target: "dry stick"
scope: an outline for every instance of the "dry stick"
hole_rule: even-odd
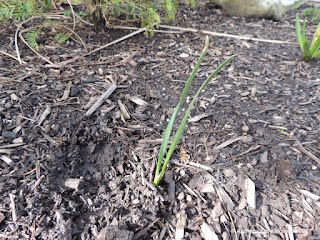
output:
[[[26,64],[26,62],[10,54],[0,50],[0,54],[1,53],[18,61],[19,61],[19,64],[21,60],[21,63]]]
[[[320,159],[305,149],[301,144],[302,143],[298,143],[298,145],[301,151],[311,158],[312,159],[320,166]]]
[[[75,61],[81,58],[92,54],[93,53],[97,52],[112,45],[122,41],[140,33],[146,30],[146,28],[142,28],[138,30],[116,40],[112,42],[98,48],[82,55],[59,63],[55,64],[46,65],[46,67],[51,67],[58,68],[63,67],[67,64]]]
[[[67,0],[68,3],[70,7],[72,13],[73,19],[73,32],[75,29],[76,22],[75,17],[75,13],[72,5],[70,1],[71,0]]]
[[[17,58],[20,64],[22,64],[22,62],[20,56],[18,44],[18,36],[20,29],[21,28],[23,24],[27,23],[27,22],[37,18],[39,18],[39,16],[35,16],[33,17],[32,17],[20,23],[17,29],[16,28],[15,37],[15,45],[17,56]]]
[[[230,139],[215,147],[214,148],[213,150],[219,150],[235,142],[248,138],[248,136],[244,135],[245,136],[240,136]]]
[[[17,221],[16,207],[14,199],[14,196],[11,192],[9,195],[10,201],[11,205],[10,203],[12,217],[12,221],[15,222]]]
[[[112,84],[106,92],[100,96],[98,100],[89,108],[85,115],[87,117],[88,117],[96,111],[103,103],[112,93],[116,88],[116,84]]]
[[[271,43],[282,44],[298,45],[298,43],[288,42],[289,41],[274,40],[257,38],[242,36],[229,34],[214,32],[203,30],[199,30],[192,28],[185,28],[172,26],[164,25],[160,25],[159,27],[170,29],[180,30],[182,31],[198,33],[202,33],[214,36],[223,37],[227,37],[236,39],[247,40],[263,42]]]
[[[115,25],[115,26],[110,27],[113,29],[119,29],[132,30],[136,30],[141,28],[136,27],[122,26]],[[172,31],[156,30],[157,29],[153,30],[155,32],[164,33],[173,34],[177,34],[182,33],[184,32],[178,31]]]
[[[36,51],[26,42],[21,33],[22,32],[19,32],[19,36],[22,41],[37,55],[45,61],[49,63],[50,64],[55,64],[49,60],[48,59],[44,57]]]
[[[77,37],[78,37],[81,43],[84,47],[84,50],[87,51],[87,48],[84,42],[80,36],[75,32],[73,32],[75,31],[67,27],[63,26],[58,26],[66,29],[69,31]],[[79,43],[78,41],[72,38],[73,40]],[[70,37],[71,39],[71,36]]]

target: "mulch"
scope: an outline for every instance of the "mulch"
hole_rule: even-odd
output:
[[[203,5],[193,8],[182,4],[174,24],[176,29],[162,28],[150,38],[140,33],[84,57],[80,56],[135,31],[111,29],[96,33],[84,23],[77,23],[77,30],[86,47],[76,37],[63,44],[53,43],[54,33],[48,28],[38,41],[42,43],[39,53],[52,63],[67,61],[64,65],[53,66],[35,54],[23,43],[19,41],[20,58],[27,63],[19,65],[18,60],[0,54],[0,179],[0,239],[7,239],[200,239],[318,239],[320,235],[319,212],[320,189],[319,185],[320,149],[320,102],[319,60],[304,62],[295,35],[295,15],[300,9],[289,12],[280,21],[226,16],[212,5]],[[190,89],[188,103],[204,80],[229,56],[235,54],[236,58],[211,82],[197,100],[184,133],[159,187],[153,187],[153,179],[162,136],[187,80],[201,53],[206,33],[221,33],[210,37],[209,50]],[[15,28],[14,23],[8,23],[6,28],[1,29],[0,49],[15,56],[13,39]],[[88,114],[88,110],[109,88],[109,93],[92,113]],[[314,33],[315,23],[308,22],[308,31]],[[184,105],[177,124],[181,119],[188,104]],[[116,88],[110,90],[111,84],[116,84]],[[174,132],[180,126],[175,123]]]

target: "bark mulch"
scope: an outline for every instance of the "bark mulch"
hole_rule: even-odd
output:
[[[172,239],[320,239],[319,213],[320,209],[319,169],[320,165],[320,102],[319,60],[303,61],[295,35],[295,15],[300,9],[287,13],[281,21],[263,19],[230,17],[209,4],[192,8],[183,4],[176,20],[176,29],[163,28],[152,37],[147,37],[141,33],[96,52],[61,65],[53,66],[35,54],[23,43],[19,41],[20,58],[27,63],[19,65],[17,60],[0,54],[0,194],[0,239]],[[184,86],[202,50],[205,36],[209,32],[230,34],[210,36],[210,47],[191,88],[188,102],[207,76],[230,55],[236,54],[236,58],[210,83],[195,104],[181,142],[177,148],[164,179],[156,189],[152,184],[162,136],[172,112],[178,102]],[[64,44],[54,44],[51,28],[37,40],[42,43],[39,53],[52,63],[67,61],[129,34],[129,30],[107,30],[98,33],[92,32],[91,27],[79,22],[77,30],[86,47],[75,37]],[[0,49],[15,56],[15,49],[12,41],[16,27],[10,22],[1,31]],[[95,111],[87,113],[91,106],[109,89],[109,94]],[[316,25],[308,22],[308,30],[313,33]],[[200,30],[193,33],[190,28]],[[117,89],[110,89],[113,83]]]

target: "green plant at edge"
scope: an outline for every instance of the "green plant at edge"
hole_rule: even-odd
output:
[[[320,22],[318,25],[311,44],[309,43],[308,39],[305,38],[306,28],[306,21],[305,19],[302,28],[302,32],[301,29],[300,20],[298,14],[296,16],[296,33],[298,41],[299,44],[304,56],[305,60],[308,61],[314,58],[316,58],[320,56]]]
[[[59,33],[55,35],[55,41],[58,43],[63,43],[67,41],[70,37],[68,34],[64,33]]]
[[[155,175],[154,181],[154,185],[158,186],[163,176],[167,166],[176,147],[181,137],[188,119],[189,115],[194,104],[196,100],[200,94],[207,85],[235,56],[234,55],[230,57],[226,60],[209,76],[198,90],[195,95],[189,106],[179,127],[175,135],[171,145],[167,153],[165,160],[164,161],[164,156],[168,145],[172,130],[174,122],[178,112],[182,106],[188,90],[194,78],[207,51],[209,43],[209,39],[210,38],[206,37],[204,49],[203,49],[201,54],[196,65],[193,70],[186,84],[182,94],[180,100],[173,113],[170,119],[167,127],[165,131],[162,143],[159,151],[158,162]]]
[[[320,10],[319,8],[315,8],[315,7],[313,8],[308,8],[303,10],[302,12],[304,16],[311,16],[311,20],[314,21],[319,21],[320,19]]]
[[[28,32],[25,34],[25,38],[28,44],[34,49],[38,51],[39,50],[39,46],[36,40],[36,39],[40,34],[40,29],[36,30],[32,30]]]

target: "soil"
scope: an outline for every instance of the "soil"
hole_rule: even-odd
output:
[[[271,42],[237,39],[232,37],[210,36],[209,50],[190,89],[188,103],[209,74],[228,57],[235,54],[235,58],[207,87],[196,102],[183,136],[170,162],[165,177],[157,188],[152,184],[162,136],[187,80],[201,53],[205,40],[204,30],[263,39],[296,42],[295,29],[295,15],[300,9],[288,12],[280,21],[226,16],[219,9],[207,4],[191,8],[183,3],[173,25],[201,30],[195,33],[163,28],[152,37],[139,34],[60,67],[52,67],[20,41],[19,46],[21,58],[26,64],[19,65],[15,59],[0,54],[0,131],[0,173],[0,239],[9,239],[219,239],[320,239],[319,213],[320,209],[320,159],[320,102],[319,58],[306,63],[302,58],[299,46],[291,43],[282,44]],[[52,28],[38,38],[41,43],[39,53],[55,64],[78,56],[130,33],[130,31],[112,29],[97,33],[84,23],[78,23],[76,31],[86,44],[86,50],[75,36],[64,44],[58,44],[53,41],[54,34]],[[15,56],[13,38],[16,26],[9,22],[1,31],[0,49]],[[112,82],[118,86],[103,104],[91,116],[86,116],[87,109],[110,87]],[[174,127],[175,132],[186,108],[186,103]],[[308,32],[314,32],[316,23],[308,22]]]

